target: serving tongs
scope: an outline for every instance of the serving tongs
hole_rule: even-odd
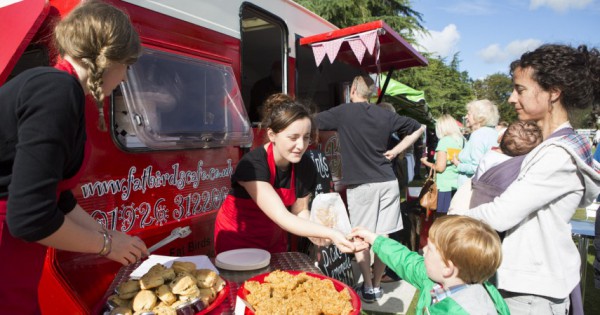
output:
[[[184,226],[186,227],[178,227],[172,230],[170,235],[155,244],[148,248],[148,252],[151,253],[158,249],[175,240],[179,238],[184,238],[190,235],[191,234],[191,230],[189,226]]]

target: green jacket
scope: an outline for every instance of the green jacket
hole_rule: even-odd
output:
[[[435,284],[427,275],[423,257],[417,253],[409,250],[407,247],[391,239],[384,237],[377,237],[372,247],[375,254],[388,266],[402,278],[419,290],[420,292],[416,310],[416,314],[468,314],[461,306],[450,297],[446,298],[439,302],[432,305],[432,300],[430,292]],[[505,315],[510,314],[508,307],[498,291],[491,283],[485,281],[484,286],[496,307],[498,314]]]

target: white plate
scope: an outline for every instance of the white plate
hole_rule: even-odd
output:
[[[210,269],[214,271],[218,274],[219,273],[208,257],[204,255],[190,256],[181,256],[183,257],[175,256],[150,255],[142,264],[131,273],[130,278],[134,279],[138,279],[142,277],[153,266],[158,263],[165,265],[168,269],[172,265],[174,261],[181,261],[192,262],[196,265],[196,269]]]
[[[265,250],[254,248],[244,248],[242,249],[237,249],[224,252],[217,255],[215,261],[215,265],[220,268],[229,270],[240,271],[260,269],[269,265],[271,256],[269,252]]]

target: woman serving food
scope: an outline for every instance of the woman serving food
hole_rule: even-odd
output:
[[[248,153],[241,159],[232,176],[232,189],[219,210],[215,224],[214,239],[216,253],[241,248],[259,248],[274,253],[287,251],[287,235],[285,231],[301,236],[308,237],[314,242],[321,245],[331,241],[343,252],[355,252],[355,246],[339,231],[309,221],[308,202],[315,185],[316,170],[310,158],[304,154],[308,147],[312,135],[313,125],[309,109],[285,94],[276,94],[265,100],[262,126],[266,129],[269,141],[264,145],[257,148]]]

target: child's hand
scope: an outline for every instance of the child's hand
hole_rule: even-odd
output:
[[[355,228],[354,228],[349,236],[349,237],[353,237],[355,239],[355,243],[357,238],[360,239],[369,244],[372,245],[374,241],[377,236],[378,235],[366,229],[361,227],[357,227]]]
[[[347,238],[351,240],[353,242],[355,249],[354,253],[359,252],[366,250],[367,250],[370,248],[370,244],[369,243],[364,241],[362,238],[356,237],[351,237],[349,234]]]

